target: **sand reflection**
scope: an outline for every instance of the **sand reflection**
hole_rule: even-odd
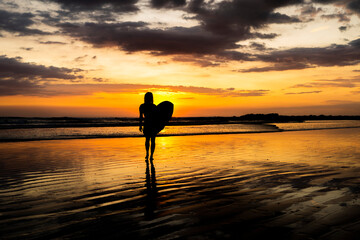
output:
[[[144,215],[146,220],[151,220],[155,218],[155,212],[157,205],[157,193],[156,176],[155,167],[152,160],[149,165],[149,161],[146,161],[146,182],[145,186],[146,186],[145,207],[145,211]]]
[[[317,130],[316,131],[196,136],[159,137],[154,163],[143,161],[144,146],[142,138],[69,140],[0,143],[0,235],[10,239],[57,239],[98,237],[105,232],[114,239],[136,238],[151,239],[171,239],[175,232],[181,238],[216,238],[259,239],[280,234],[283,239],[292,239],[303,235],[305,239],[325,237],[335,228],[347,230],[350,235],[360,230],[360,224],[352,219],[360,219],[360,204],[358,199],[360,178],[360,150],[358,146],[360,139],[360,129]]]

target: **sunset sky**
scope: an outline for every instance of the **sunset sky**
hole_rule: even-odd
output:
[[[153,91],[155,104],[168,100],[175,104],[175,116],[237,116],[249,113],[276,113],[294,115],[313,114],[360,115],[360,0],[136,0],[0,0],[0,116],[68,117],[136,117],[146,91]]]

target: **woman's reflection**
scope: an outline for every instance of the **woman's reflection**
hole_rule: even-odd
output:
[[[157,194],[156,179],[155,168],[153,162],[154,161],[150,161],[151,169],[150,173],[149,166],[149,162],[147,159],[146,161],[146,189],[145,210],[145,219],[147,220],[151,220],[155,218],[155,216],[154,212],[156,208],[157,202]]]

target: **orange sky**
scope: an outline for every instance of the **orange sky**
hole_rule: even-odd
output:
[[[117,2],[108,0],[88,5],[86,1],[78,0],[71,4],[65,0],[37,1],[26,2],[18,0],[1,2],[0,33],[0,43],[2,47],[0,55],[0,116],[136,117],[146,91],[153,91],[155,104],[165,100],[173,102],[175,106],[174,116],[231,116],[252,113],[309,114],[360,115],[360,19],[360,13],[355,0],[321,4],[316,1],[300,1],[296,5],[291,1],[240,0],[226,1],[129,1]]]

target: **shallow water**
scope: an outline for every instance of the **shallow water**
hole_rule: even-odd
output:
[[[357,234],[360,228],[359,174],[360,164],[360,129],[339,129],[331,130],[246,134],[158,137],[154,165],[144,163],[143,138],[64,140],[0,143],[0,236],[4,239],[90,238],[117,239],[121,238],[170,239],[178,237],[208,239],[241,237],[249,240],[274,235],[291,239],[301,236],[305,239],[327,237],[336,229],[344,230],[348,234]]]
[[[141,137],[144,135],[139,130],[139,126],[128,126],[126,127],[79,127],[75,128],[71,127],[67,128],[34,128],[12,129],[0,129],[0,140],[40,140],[63,139],[95,138],[127,137]],[[274,125],[248,124],[219,124],[217,125],[201,125],[179,126],[168,126],[164,129],[163,129],[159,135],[173,136],[180,135],[197,135],[208,134],[231,133],[262,132],[268,132],[279,131]]]
[[[346,128],[360,128],[360,120],[318,120],[316,121],[307,121],[299,123],[297,122],[264,124],[224,124],[202,125],[193,125],[167,126],[160,132],[159,136],[201,135],[223,134],[240,133],[251,133],[274,132],[283,131],[306,130],[323,129]],[[143,135],[136,126],[116,127],[87,127],[85,123],[82,127],[67,127],[27,128],[16,128],[0,129],[0,141],[15,141],[38,140],[67,139],[105,138],[132,137],[142,137]]]

